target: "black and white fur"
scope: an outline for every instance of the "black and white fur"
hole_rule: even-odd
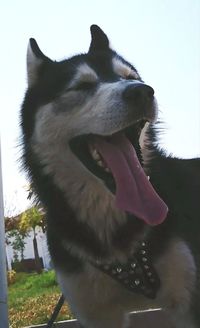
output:
[[[52,61],[42,53],[34,39],[30,40],[27,57],[28,87],[22,107],[23,155],[24,165],[36,193],[46,209],[49,248],[61,288],[75,315],[85,328],[117,328],[128,327],[128,312],[151,306],[162,307],[169,315],[176,328],[200,328],[200,293],[199,286],[200,234],[200,159],[183,160],[166,156],[157,146],[156,127],[157,106],[153,95],[147,112],[141,117],[138,100],[134,103],[135,99],[130,101],[131,96],[124,97],[127,87],[134,88],[134,84],[143,83],[136,69],[109,47],[108,38],[98,26],[91,26],[92,39],[89,51],[60,62]],[[115,195],[104,179],[98,176],[84,157],[84,149],[74,148],[69,143],[79,137],[97,134],[105,137],[128,127],[133,124],[134,146],[146,173],[157,192],[166,203],[169,209],[168,218],[160,225],[151,228],[136,218],[132,218],[115,206]],[[138,242],[146,238],[150,241],[153,264],[161,280],[161,287],[155,300],[150,300],[144,296],[131,293],[118,283],[92,265],[97,259],[105,263],[117,260],[124,262],[137,247]],[[141,122],[150,121],[142,129],[134,127]]]

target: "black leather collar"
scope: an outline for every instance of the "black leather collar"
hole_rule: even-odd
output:
[[[93,265],[106,274],[107,274],[120,283],[127,289],[132,292],[136,293],[140,293],[149,298],[154,299],[160,287],[160,281],[159,277],[154,268],[152,264],[150,253],[148,250],[147,242],[142,242],[139,248],[134,255],[130,257],[126,263],[124,264],[118,262],[112,263],[104,263],[97,261]]]

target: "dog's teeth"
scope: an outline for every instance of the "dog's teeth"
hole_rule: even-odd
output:
[[[99,159],[100,161],[100,156],[96,149],[94,149],[92,153],[93,158],[98,161]]]
[[[99,166],[104,167],[104,165],[103,161],[100,160],[97,162]]]
[[[97,165],[104,169],[107,173],[110,173],[111,172],[109,168],[107,167],[105,162],[102,159],[100,155],[96,149],[94,148],[90,148],[90,152],[94,160],[96,161]]]

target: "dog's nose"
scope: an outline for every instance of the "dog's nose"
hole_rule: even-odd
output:
[[[126,101],[134,103],[143,103],[143,104],[147,102],[148,103],[153,100],[154,93],[154,89],[148,85],[141,83],[132,83],[134,84],[129,84],[125,89],[123,93],[123,97]]]

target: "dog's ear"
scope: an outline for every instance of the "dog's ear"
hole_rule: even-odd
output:
[[[101,30],[99,26],[95,25],[90,26],[91,36],[92,37],[90,46],[89,50],[90,54],[92,52],[101,51],[105,51],[109,49],[109,42],[108,38],[105,33]]]
[[[50,62],[48,63],[52,62],[49,58],[44,55],[40,49],[35,39],[31,38],[29,41],[27,52],[27,71],[28,85],[29,87],[33,85],[34,85],[37,80],[41,66],[45,63]]]

